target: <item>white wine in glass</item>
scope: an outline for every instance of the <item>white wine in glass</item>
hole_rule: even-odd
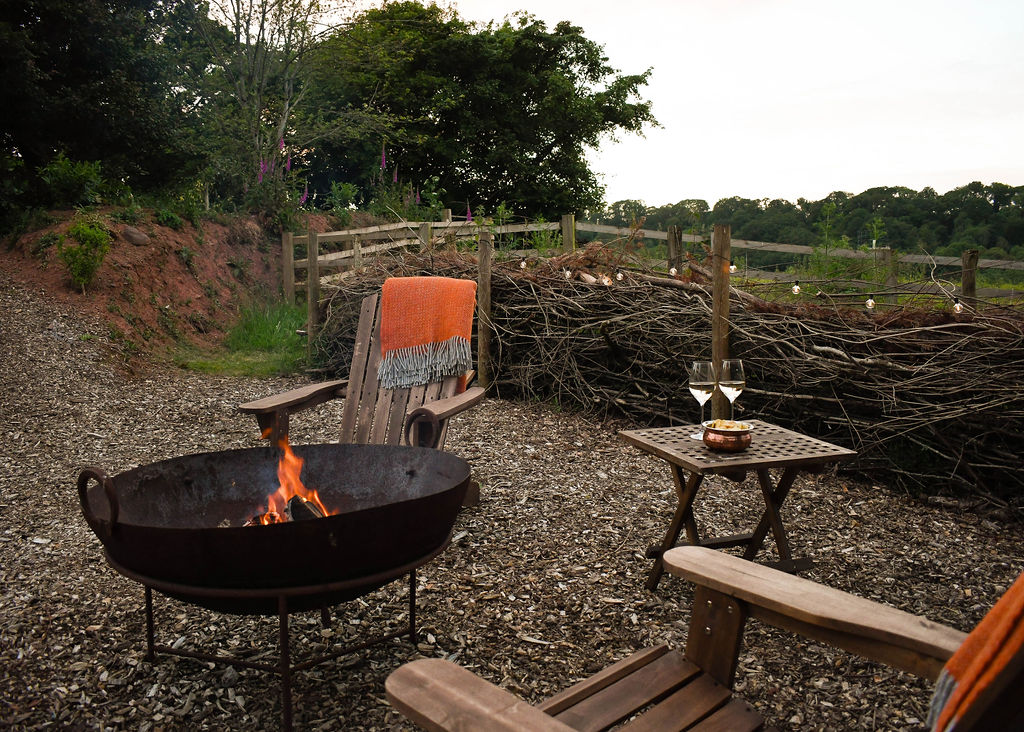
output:
[[[730,402],[730,419],[734,419],[734,403],[745,388],[745,380],[742,361],[737,359],[731,359],[722,361],[718,382],[718,387]]]
[[[694,361],[689,376],[688,386],[691,394],[697,400],[701,407],[701,422],[703,425],[705,404],[711,397],[715,388],[715,381],[712,361]],[[695,439],[702,439],[702,434],[690,435]]]

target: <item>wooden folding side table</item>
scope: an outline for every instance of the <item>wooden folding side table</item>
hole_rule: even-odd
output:
[[[689,544],[715,548],[745,546],[743,558],[754,559],[771,529],[781,560],[771,565],[792,573],[811,565],[808,559],[793,559],[780,514],[780,510],[798,472],[802,469],[814,471],[826,464],[852,458],[856,452],[758,420],[746,420],[753,426],[751,446],[739,453],[713,452],[701,440],[690,437],[701,429],[699,425],[621,431],[619,437],[644,451],[664,459],[670,464],[678,498],[676,511],[662,544],[648,549],[648,555],[655,560],[646,584],[648,589],[655,590],[664,570],[662,554],[675,546],[683,528]],[[740,481],[749,469],[756,471],[766,506],[753,533],[701,539],[693,512],[694,503],[705,475],[718,474]],[[769,471],[777,467],[783,471],[774,486]]]

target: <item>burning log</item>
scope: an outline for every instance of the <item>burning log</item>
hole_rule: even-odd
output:
[[[323,518],[325,514],[314,502],[307,500],[295,494],[288,502],[286,506],[285,513],[289,520],[295,521],[319,518]]]

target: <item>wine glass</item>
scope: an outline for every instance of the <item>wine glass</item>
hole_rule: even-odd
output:
[[[722,361],[718,382],[718,387],[730,402],[730,419],[734,419],[734,403],[745,387],[745,380],[742,361],[737,359],[728,359]]]
[[[701,406],[701,423],[703,426],[705,404],[712,396],[715,386],[715,380],[712,361],[694,361],[689,376],[688,384],[690,392]],[[702,433],[690,436],[695,439],[701,439]]]

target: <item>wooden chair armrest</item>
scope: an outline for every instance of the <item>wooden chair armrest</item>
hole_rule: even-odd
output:
[[[435,732],[446,730],[506,730],[510,732],[525,730],[540,732],[569,732],[572,728],[458,665],[442,659],[431,658],[417,660],[403,665],[389,675],[385,683],[387,697],[394,707],[420,727]]]
[[[729,596],[745,604],[750,615],[771,624],[933,680],[937,679],[942,667],[964,640],[965,633],[906,612],[721,552],[702,547],[686,546],[675,548],[665,553],[663,559],[667,571],[702,586]]]
[[[244,413],[257,414],[275,413],[283,410],[292,413],[313,407],[335,398],[343,397],[348,380],[344,379],[318,383],[298,388],[279,394],[270,396],[240,405],[239,410]]]
[[[485,390],[480,387],[472,387],[460,394],[430,402],[416,409],[410,415],[420,412],[432,414],[437,420],[441,421],[460,413],[478,404],[485,397]]]
[[[480,402],[484,398],[485,390],[480,387],[473,387],[460,394],[430,402],[413,410],[407,415],[404,430],[406,444],[413,444],[411,435],[415,426],[418,432],[416,444],[428,447],[439,448],[442,432],[441,425],[443,421],[454,415],[466,410]]]

